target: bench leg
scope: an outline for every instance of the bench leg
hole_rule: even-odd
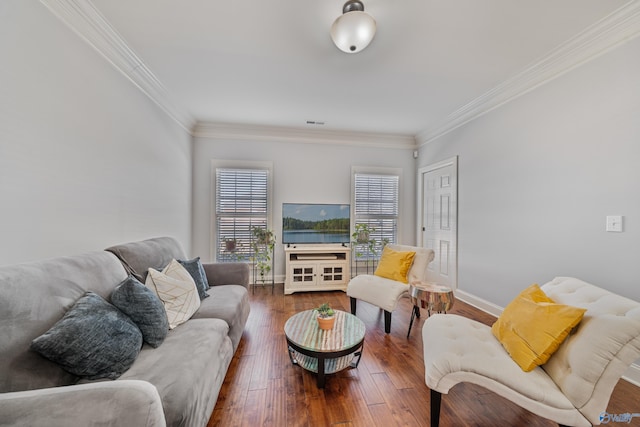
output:
[[[430,391],[430,416],[431,420],[430,425],[432,427],[439,427],[439,422],[442,394],[432,389]]]
[[[350,310],[352,315],[355,315],[356,313],[356,298],[350,297]]]
[[[391,312],[389,312],[385,310],[384,313],[385,333],[390,333],[391,323]]]

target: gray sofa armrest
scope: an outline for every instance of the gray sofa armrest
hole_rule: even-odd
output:
[[[166,423],[161,400],[156,388],[148,382],[135,380],[117,380],[85,384],[7,393],[0,394],[0,426],[62,427],[75,426],[126,426],[165,427]]]
[[[241,285],[248,288],[249,283],[250,267],[248,263],[236,262],[229,263],[202,263],[210,286],[225,285]]]

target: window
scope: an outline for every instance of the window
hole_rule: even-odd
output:
[[[270,223],[269,219],[270,205],[270,167],[215,167],[215,187],[214,250],[217,261],[248,261],[253,255],[251,244],[253,227],[268,228]]]
[[[354,210],[354,225],[364,223],[376,230],[369,236],[376,241],[375,250],[380,255],[383,242],[396,243],[397,239],[399,194],[399,173],[382,173],[354,170],[353,176]]]

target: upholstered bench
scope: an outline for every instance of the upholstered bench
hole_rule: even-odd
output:
[[[431,389],[431,426],[438,426],[441,396],[458,383],[469,382],[486,388],[534,413],[563,425],[588,426],[600,424],[600,414],[605,411],[611,394],[620,377],[633,362],[640,357],[640,303],[636,302],[574,278],[559,277],[541,287],[545,294],[557,303],[587,309],[581,322],[543,365],[526,372],[518,366],[493,334],[490,326],[456,315],[434,315],[426,320],[422,329],[426,385]]]

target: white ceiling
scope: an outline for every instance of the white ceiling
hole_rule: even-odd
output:
[[[329,30],[333,20],[341,14],[344,0],[119,0],[92,0],[93,4],[160,82],[176,107],[199,122],[227,123],[304,128],[307,120],[322,121],[326,125],[312,129],[417,135],[442,125],[452,113],[544,58],[551,52],[628,2],[622,0],[364,0],[365,8],[377,21],[378,31],[371,45],[359,54],[347,54],[338,50],[330,39]]]

